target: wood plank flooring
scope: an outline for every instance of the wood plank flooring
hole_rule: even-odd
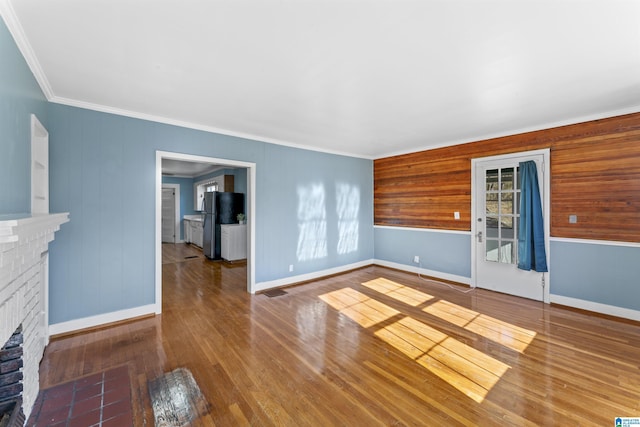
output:
[[[41,367],[41,384],[43,388],[126,363],[133,383],[135,425],[152,426],[154,420],[147,383],[177,368],[188,368],[207,401],[209,411],[191,424],[195,426],[494,426],[610,426],[618,416],[640,416],[640,325],[482,290],[466,293],[402,272],[374,266],[286,289],[286,295],[274,297],[246,294],[246,264],[190,258],[191,248],[186,245],[163,245],[163,315],[53,340],[46,350]]]

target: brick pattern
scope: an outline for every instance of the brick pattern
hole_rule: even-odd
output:
[[[133,426],[133,415],[131,403],[131,384],[128,369],[125,365],[110,370],[88,376],[41,391],[35,403],[29,419],[25,425],[31,427],[124,427]]]
[[[0,404],[21,396],[23,389],[23,375],[21,370],[23,366],[23,337],[21,328],[18,328],[4,346],[0,350]]]
[[[54,234],[64,222],[69,221],[66,214],[36,216],[10,220],[4,220],[0,216],[0,345],[7,341],[21,324],[24,338],[23,349],[23,405],[25,414],[29,414],[39,391],[39,364],[48,340],[45,313],[45,277],[47,266],[47,257],[48,245],[54,238]]]

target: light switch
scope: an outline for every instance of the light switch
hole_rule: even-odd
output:
[[[456,211],[454,213],[454,219],[456,220],[460,220],[460,212]]]
[[[572,214],[570,215],[569,216],[569,223],[573,224],[577,223],[577,215],[573,214]]]

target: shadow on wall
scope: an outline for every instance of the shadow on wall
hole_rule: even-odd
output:
[[[297,250],[297,261],[308,261],[328,257],[328,236],[326,194],[324,183],[314,183],[304,186],[298,186],[297,190],[298,196],[298,224],[299,232]],[[335,188],[338,242],[336,252],[341,255],[357,251],[359,235],[359,223],[358,218],[360,203],[360,191],[359,187],[344,183],[337,183]]]

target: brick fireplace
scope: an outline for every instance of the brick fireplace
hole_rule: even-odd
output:
[[[68,221],[68,213],[63,214],[19,215],[0,215],[0,347],[7,347],[11,354],[18,343],[22,354],[19,361],[10,362],[12,366],[18,365],[18,371],[10,374],[8,379],[16,379],[12,385],[7,379],[5,385],[18,391],[24,413],[28,419],[39,390],[39,364],[49,339],[48,330],[48,247],[60,225]]]

